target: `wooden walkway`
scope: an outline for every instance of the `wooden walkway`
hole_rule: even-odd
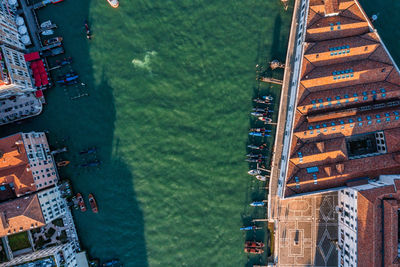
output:
[[[20,7],[22,8],[22,12],[24,15],[26,22],[26,26],[28,27],[30,34],[32,38],[33,47],[28,49],[27,48],[28,52],[32,52],[40,50],[42,46],[40,38],[39,23],[33,5],[28,5],[27,0],[21,0],[20,3]]]
[[[259,80],[263,82],[276,84],[281,85],[283,85],[283,81],[281,80],[276,79],[274,78],[264,77],[260,77]]]

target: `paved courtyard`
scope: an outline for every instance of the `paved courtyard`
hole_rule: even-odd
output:
[[[276,231],[276,248],[278,251],[277,266],[337,266],[337,252],[335,242],[337,239],[337,214],[335,210],[337,203],[337,192],[331,193],[319,194],[312,196],[297,197],[280,201],[278,212],[278,218],[279,222]]]

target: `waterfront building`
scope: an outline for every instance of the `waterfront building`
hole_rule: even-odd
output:
[[[296,3],[291,39],[295,40],[293,49],[287,53],[293,68],[286,69],[285,77],[290,77],[286,83],[289,89],[284,88],[290,97],[280,108],[285,111],[287,121],[278,125],[278,134],[283,142],[275,145],[276,155],[274,159],[271,179],[269,215],[275,223],[275,246],[274,261],[277,266],[400,266],[400,236],[399,232],[400,168],[400,71],[380,37],[357,0],[303,0]],[[322,217],[330,212],[336,213],[338,217],[336,222],[337,234],[317,228],[304,228],[318,217]],[[337,208],[320,209],[318,214],[307,220],[296,219],[317,211],[313,208],[316,203],[308,199],[323,197],[330,194],[337,197]],[[309,253],[310,241],[298,243],[307,236],[319,240]],[[336,261],[326,261],[333,250],[337,251]],[[276,148],[283,144],[282,152]],[[324,259],[317,262],[317,256]]]
[[[16,14],[14,8],[9,5],[8,0],[1,0],[0,3],[0,43],[8,45],[17,49],[22,50],[26,48],[21,41],[21,37],[18,31],[18,27],[16,23]]]
[[[69,242],[69,243],[64,244],[39,250],[32,253],[23,255],[16,257],[10,261],[0,264],[0,267],[16,266],[21,267],[41,266],[56,267],[60,266],[71,267],[77,267],[77,253],[73,243]]]
[[[400,136],[400,77],[399,70],[357,0],[309,0],[305,15],[306,21],[302,31],[304,42],[301,47],[302,51],[297,92],[289,151],[281,171],[286,177],[284,192],[285,197],[300,194],[316,192],[351,185],[353,180],[359,177],[375,177],[381,174],[399,173],[400,161],[400,147],[397,140]]]
[[[1,154],[0,163],[0,201],[21,196],[56,184],[58,178],[55,164],[50,151],[46,136],[42,133],[30,132],[32,133],[20,133],[0,139],[0,150]]]
[[[24,119],[30,117],[38,115],[42,112],[43,106],[40,98],[36,96],[31,76],[26,62],[23,53],[3,45],[2,44],[0,51],[0,64],[1,68],[0,73],[0,124],[1,125]]]
[[[39,201],[42,213],[46,224],[51,222],[58,218],[65,216],[67,206],[65,199],[62,198],[58,187],[54,187],[45,190],[39,191],[37,194]]]
[[[338,246],[339,266],[343,266],[347,267],[354,266],[400,266],[399,216],[400,212],[400,176],[396,175],[385,175],[376,180],[359,180],[360,185],[352,187],[344,188],[340,190],[338,198],[339,205]]]
[[[14,49],[8,47],[2,44],[1,49],[1,57],[0,61],[2,66],[0,86],[0,98],[5,98],[16,95],[21,95],[27,92],[34,92],[36,89],[33,88],[33,83],[24,56],[24,54]]]

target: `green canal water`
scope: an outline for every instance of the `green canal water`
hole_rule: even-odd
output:
[[[251,218],[264,216],[265,210],[249,208],[249,202],[263,198],[262,185],[246,175],[249,166],[245,161],[247,134],[250,123],[251,98],[260,90],[279,99],[279,88],[260,85],[255,81],[255,66],[276,58],[283,61],[285,57],[291,14],[284,11],[278,0],[215,1],[197,0],[165,1],[121,0],[119,9],[113,9],[103,0],[66,0],[62,3],[47,7],[39,12],[40,21],[50,19],[58,25],[57,34],[63,36],[67,55],[74,58],[72,68],[78,72],[86,87],[55,87],[46,92],[47,104],[42,115],[19,125],[13,125],[1,128],[2,137],[18,131],[48,131],[51,144],[56,148],[66,145],[70,151],[56,158],[72,161],[70,165],[60,171],[62,177],[71,179],[76,192],[95,194],[100,210],[99,214],[74,212],[77,228],[83,246],[91,256],[104,260],[116,257],[121,259],[126,266],[241,266],[260,261],[266,257],[247,257],[243,251],[245,235],[238,229]],[[375,25],[396,61],[399,62],[400,56],[397,46],[400,35],[400,17],[395,14],[400,7],[396,0],[376,1],[361,1],[368,14],[379,13],[379,19]],[[101,168],[81,169],[78,165],[95,157],[102,161]],[[99,149],[96,156],[84,157],[78,155],[78,151],[95,145]],[[86,41],[83,24],[84,19],[89,20],[94,36],[93,40]],[[89,93],[88,97],[70,100],[79,93]],[[52,73],[54,77],[68,71],[68,67]],[[274,72],[278,79],[283,74]]]
[[[56,148],[67,145],[70,152],[58,156],[58,160],[70,160],[71,164],[60,171],[62,177],[71,179],[76,192],[95,194],[100,210],[99,214],[74,212],[78,232],[84,248],[93,256],[103,260],[115,257],[120,258],[126,266],[242,266],[261,261],[264,257],[247,257],[243,251],[245,235],[238,229],[252,217],[263,217],[266,210],[249,208],[249,202],[263,198],[262,185],[247,176],[248,165],[245,161],[247,134],[250,123],[251,98],[260,90],[272,94],[278,101],[280,88],[255,83],[255,65],[276,58],[283,61],[285,57],[291,14],[284,11],[278,0],[213,1],[199,0],[166,1],[121,0],[119,9],[113,9],[103,0],[66,0],[62,3],[46,7],[38,13],[41,21],[50,19],[59,26],[56,35],[64,36],[66,53],[74,59],[72,68],[78,72],[86,87],[55,87],[46,92],[47,104],[42,115],[22,124],[8,126],[1,129],[3,136],[19,131],[48,131],[51,144]],[[370,1],[361,1],[368,14],[380,13],[377,28],[395,59],[399,62],[400,54],[397,48],[400,19],[396,12],[400,7],[397,1]],[[78,165],[95,157],[102,161],[101,168],[81,169]],[[95,145],[99,150],[96,156],[84,157],[78,155],[78,151]],[[85,19],[89,20],[94,36],[93,40],[86,40],[83,25]],[[70,100],[79,93],[89,93],[88,97]],[[68,67],[52,73],[54,77],[68,71]],[[273,74],[278,78],[283,74],[278,72]]]

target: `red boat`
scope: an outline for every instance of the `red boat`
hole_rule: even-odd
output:
[[[98,213],[98,208],[95,200],[93,194],[89,194],[88,199],[89,197],[89,201],[92,211],[92,212],[97,213]]]
[[[81,194],[79,193],[77,193],[76,197],[81,211],[84,212],[86,211],[86,206],[83,199]]]
[[[263,253],[263,249],[261,248],[247,248],[247,247],[243,250],[247,253],[254,254],[259,254]]]
[[[264,247],[264,243],[260,242],[248,241],[245,243],[245,247],[248,248],[262,248]]]

